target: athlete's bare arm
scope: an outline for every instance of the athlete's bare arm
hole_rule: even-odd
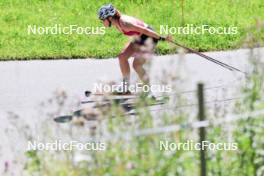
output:
[[[127,31],[136,31],[142,34],[144,34],[150,37],[158,39],[160,38],[160,35],[158,34],[154,31],[150,29],[149,29],[146,27],[134,24],[131,23],[126,21],[122,21],[123,29]]]
[[[136,31],[142,34],[144,34],[148,36],[156,39],[160,39],[161,36],[159,34],[152,30],[146,27],[131,23],[126,21],[122,21],[122,26],[125,31]],[[169,35],[165,37],[165,40],[170,42],[174,40],[173,39],[171,35]]]

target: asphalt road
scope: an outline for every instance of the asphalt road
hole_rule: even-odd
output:
[[[84,90],[93,89],[93,84],[99,80],[113,80],[120,81],[121,77],[117,59],[107,59],[103,60],[87,59],[77,59],[73,60],[43,61],[17,61],[1,62],[0,65],[1,74],[0,79],[1,83],[0,90],[0,109],[1,113],[10,112],[17,112],[22,115],[27,112],[34,111],[40,102],[50,97],[55,90],[65,90],[69,96],[73,96],[82,98]],[[180,86],[189,89],[194,89],[197,82],[203,82],[207,86],[213,86],[232,82],[236,84],[238,80],[243,79],[243,74],[229,71],[194,54],[187,54],[182,58],[178,55],[158,56],[154,57],[151,69],[151,78],[153,83],[166,79],[163,73],[164,71],[174,75],[183,77]],[[207,54],[219,60],[237,67],[243,70],[249,70],[249,65],[248,60],[249,50],[238,50],[226,52],[212,52]],[[256,49],[263,54],[264,48]],[[133,71],[132,78],[137,79]]]

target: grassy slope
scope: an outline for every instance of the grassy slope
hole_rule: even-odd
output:
[[[99,58],[116,56],[120,51],[127,40],[127,38],[114,29],[107,29],[105,35],[90,36],[84,35],[27,35],[27,26],[31,24],[35,24],[39,26],[52,26],[55,24],[61,24],[65,26],[72,24],[76,24],[80,26],[101,26],[100,22],[97,18],[97,9],[107,1],[85,0],[58,0],[54,1],[50,0],[0,0],[0,58],[5,60],[14,59],[61,58],[84,57],[94,57]],[[208,24],[218,26],[239,26],[239,35],[176,35],[175,39],[189,46],[203,51],[228,49],[237,47],[240,41],[244,38],[247,28],[255,22],[255,17],[259,17],[264,20],[264,6],[261,0],[254,0],[250,1],[244,0],[223,0],[219,1],[195,0],[184,0],[184,23],[197,25]],[[119,8],[121,12],[143,19],[147,23],[158,29],[161,24],[173,26],[179,26],[182,24],[181,9],[181,1],[163,0],[134,0],[127,1],[113,0],[112,3]],[[158,45],[157,54],[163,54],[171,52],[175,52],[175,48],[164,43]],[[264,32],[263,29],[260,33],[259,39],[264,41]]]

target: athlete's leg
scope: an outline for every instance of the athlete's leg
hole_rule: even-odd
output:
[[[119,63],[123,78],[124,79],[128,81],[129,81],[130,75],[130,68],[128,60],[130,56],[131,57],[135,51],[134,45],[133,43],[129,43],[124,50],[120,53],[118,57],[119,59]]]
[[[139,77],[143,83],[145,85],[146,85],[150,86],[150,80],[148,74],[147,75],[146,71],[143,66],[145,64],[150,64],[148,63],[149,59],[145,59],[141,57],[142,58],[135,58],[133,62],[133,67],[134,69],[137,73]],[[147,92],[143,92],[142,96],[146,96],[154,100],[155,100],[155,95],[154,97],[152,90],[151,92],[151,87],[148,88],[150,88]]]
[[[145,65],[149,66],[151,59],[152,55],[154,52],[154,51],[157,41],[155,41],[147,36],[143,34],[144,35],[141,35],[140,39],[137,43],[139,44],[135,46],[135,48],[138,47],[139,52],[137,52],[137,56],[134,58],[133,65],[134,70],[136,71],[143,84],[150,86],[150,81],[149,77],[144,68],[143,65]],[[150,88],[148,92],[144,92],[142,93],[155,99],[155,98],[152,94],[151,90]],[[145,94],[146,93],[148,94]]]
[[[134,58],[133,65],[134,70],[135,70],[139,77],[141,81],[145,84],[149,84],[149,78],[147,74],[145,68],[144,70],[143,66],[146,62],[146,59],[142,58]]]
[[[146,61],[150,61],[151,58],[154,52],[155,47],[156,45],[156,41],[153,39],[143,34],[136,43],[135,46],[136,49],[137,47],[137,56],[134,58],[133,65],[134,70],[136,71],[139,77],[144,84],[149,84],[149,77],[143,67],[144,64],[146,64]]]

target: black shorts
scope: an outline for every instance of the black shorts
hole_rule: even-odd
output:
[[[149,39],[151,39],[152,44],[155,46],[156,46],[159,40],[148,36],[144,34],[140,35],[139,37],[135,39],[134,43],[140,45],[145,45],[146,43],[145,42]],[[151,27],[149,25],[147,28],[152,30],[153,31],[155,30]]]

